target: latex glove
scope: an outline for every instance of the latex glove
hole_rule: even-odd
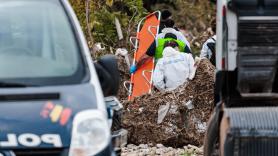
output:
[[[131,74],[135,73],[137,69],[136,65],[132,65],[130,68],[130,72]]]

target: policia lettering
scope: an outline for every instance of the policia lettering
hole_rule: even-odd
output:
[[[7,134],[7,140],[5,141],[0,140],[0,147],[16,147],[20,146],[31,147],[37,147],[41,145],[43,143],[53,145],[53,147],[62,147],[62,142],[60,136],[56,134],[44,134],[40,136],[33,134],[29,133],[25,133],[18,136],[15,134]]]
[[[163,57],[163,55],[162,55],[165,44],[166,43],[170,41],[173,41],[177,43],[178,45],[179,51],[181,52],[185,52],[185,47],[188,46],[184,43],[182,41],[170,38],[163,38],[165,39],[161,38],[163,39],[158,39],[158,45],[156,49],[155,56],[156,59],[158,59]]]

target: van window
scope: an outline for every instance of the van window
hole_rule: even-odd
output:
[[[84,76],[85,71],[83,66],[82,59],[78,45],[70,22],[59,0],[7,0],[5,1],[1,1],[0,10],[0,81],[3,80],[17,82],[23,82],[36,85],[53,85],[73,83],[79,83]]]

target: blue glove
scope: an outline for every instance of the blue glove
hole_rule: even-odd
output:
[[[130,68],[130,74],[131,74],[135,73],[137,69],[136,65],[132,65]]]

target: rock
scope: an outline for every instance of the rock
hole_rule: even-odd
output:
[[[168,151],[172,151],[174,149],[172,147],[168,147],[167,149]]]
[[[121,156],[128,156],[128,153],[121,153]]]
[[[146,144],[140,144],[139,147],[140,149],[144,149],[148,148],[148,145]]]
[[[143,153],[139,153],[138,156],[144,156],[146,154]]]
[[[129,149],[133,148],[135,146],[132,144],[128,144],[127,147]]]
[[[138,152],[130,152],[132,153],[128,153],[128,156],[138,156]]]
[[[149,154],[151,155],[151,156],[156,154],[156,147],[152,147],[150,150]]]
[[[159,155],[163,153],[162,152],[161,149],[157,149],[155,154]]]
[[[130,153],[134,151],[134,149],[128,149],[129,154]]]
[[[158,148],[162,148],[165,147],[161,144],[157,144],[156,147]]]
[[[197,146],[191,145],[190,144],[188,145],[189,149],[192,149],[194,151],[199,151],[199,148]]]
[[[190,148],[186,150],[186,153],[193,154],[194,153],[194,149]]]
[[[151,149],[148,148],[144,149],[144,153],[147,154],[151,153],[150,152],[150,150]]]
[[[176,151],[176,155],[181,155],[186,152],[185,151],[184,149],[179,149]]]
[[[166,153],[165,154],[165,155],[170,156],[175,156],[175,155],[174,151],[170,151]]]

